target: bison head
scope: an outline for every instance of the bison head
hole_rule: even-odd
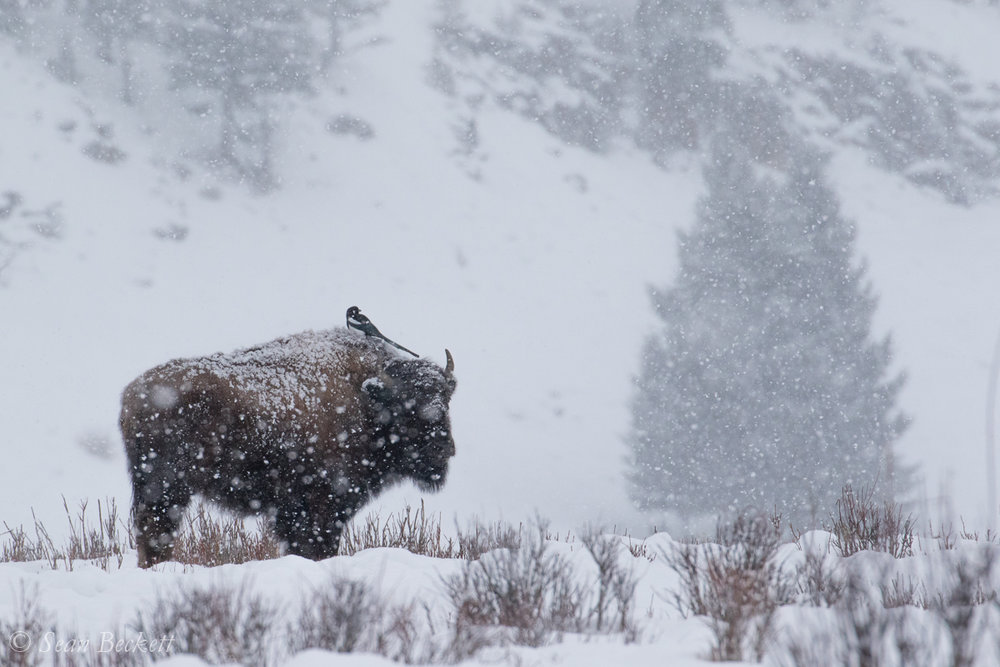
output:
[[[453,375],[454,363],[451,354],[446,350],[447,363],[445,369],[425,359],[394,359],[388,362],[380,374],[363,383],[377,427],[376,446],[382,450],[387,481],[405,478],[411,479],[424,491],[436,491],[444,484],[449,460],[455,453],[448,410],[451,397],[457,383]]]

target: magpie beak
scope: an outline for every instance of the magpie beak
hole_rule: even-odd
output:
[[[417,354],[393,341],[382,334],[369,318],[363,314],[357,306],[351,306],[346,313],[346,323],[348,328],[354,329],[362,333],[367,337],[372,337],[377,338],[415,357],[420,358]]]

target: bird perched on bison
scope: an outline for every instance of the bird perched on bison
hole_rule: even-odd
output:
[[[353,335],[344,328],[297,334],[237,352],[168,362],[137,377],[123,392],[120,422],[133,488],[133,510],[139,565],[145,568],[170,558],[179,523],[192,496],[198,494],[240,514],[268,514],[288,552],[316,560],[336,555],[343,526],[371,497],[394,482],[411,479],[423,490],[438,490],[444,483],[450,458],[455,454],[448,410],[455,384],[453,359],[447,350],[445,368],[425,359],[401,358],[378,339]]]
[[[414,357],[420,357],[416,353],[388,338],[375,326],[367,316],[361,313],[360,309],[356,306],[352,306],[346,312],[346,323],[348,328],[359,331],[367,337],[369,336],[377,338],[394,347],[409,354]]]

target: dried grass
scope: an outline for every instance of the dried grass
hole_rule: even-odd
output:
[[[75,515],[69,508],[67,500],[63,496],[63,504],[69,526],[69,536],[63,544],[57,545],[44,525],[34,516],[33,538],[21,525],[13,528],[4,522],[3,542],[0,546],[0,562],[21,562],[46,561],[52,569],[60,569],[60,564],[68,571],[72,571],[76,562],[83,561],[90,562],[106,571],[121,568],[126,553],[135,547],[124,522],[119,516],[115,499],[98,500],[96,525],[88,515],[89,501],[81,500]]]
[[[220,517],[214,516],[204,503],[199,503],[185,518],[176,538],[172,559],[180,563],[210,567],[278,558],[281,554],[280,543],[269,522],[263,518],[257,519],[255,526],[248,528],[243,518],[227,515]]]
[[[714,637],[709,657],[715,661],[762,659],[767,643],[772,638],[774,617],[779,605],[791,597],[791,584],[774,561],[774,555],[781,541],[780,517],[743,512],[730,523],[718,523],[715,543],[702,544],[680,543],[670,550],[663,550],[662,559],[680,576],[681,590],[669,594],[683,616],[704,616]]]
[[[898,559],[913,555],[914,532],[915,524],[911,515],[903,516],[901,508],[898,504],[886,501],[880,504],[874,500],[875,487],[865,487],[856,493],[850,485],[843,487],[841,498],[836,502],[837,514],[831,517],[832,525],[833,545],[842,556],[846,557],[865,550],[886,552]]]

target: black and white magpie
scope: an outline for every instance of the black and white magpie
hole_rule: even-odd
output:
[[[393,341],[382,334],[369,318],[363,314],[357,306],[351,306],[346,313],[346,321],[347,327],[361,332],[367,337],[375,337],[415,357],[420,358],[417,354]]]

